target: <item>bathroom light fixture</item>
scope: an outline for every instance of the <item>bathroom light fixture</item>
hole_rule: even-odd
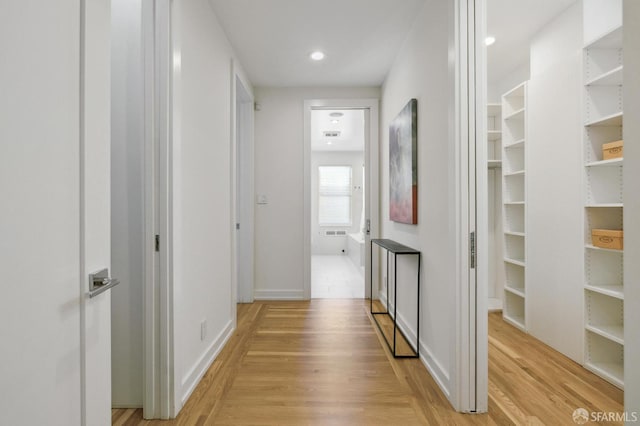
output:
[[[342,117],[344,114],[341,112],[333,112],[329,114],[331,116],[329,117],[337,118]]]
[[[496,40],[497,39],[493,36],[487,36],[485,39],[485,44],[486,46],[490,46],[494,44]]]
[[[320,61],[324,59],[325,58],[325,54],[321,51],[313,51],[315,52],[311,53],[310,58],[315,61]]]

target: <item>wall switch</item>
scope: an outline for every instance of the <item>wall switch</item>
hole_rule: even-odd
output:
[[[201,323],[201,328],[200,332],[201,336],[201,341],[204,341],[206,337],[207,331],[207,324],[206,320],[203,320]]]
[[[268,204],[268,199],[266,195],[262,194],[258,194],[256,197],[256,201],[258,205],[259,204],[263,205]]]

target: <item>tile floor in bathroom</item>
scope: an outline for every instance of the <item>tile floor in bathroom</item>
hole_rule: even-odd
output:
[[[364,298],[365,293],[364,288],[364,271],[356,266],[348,256],[344,255],[313,255],[311,261],[311,297],[317,299],[351,299]]]

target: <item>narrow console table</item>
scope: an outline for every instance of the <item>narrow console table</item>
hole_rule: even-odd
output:
[[[420,274],[421,252],[388,239],[371,239],[371,262],[370,271],[372,276],[370,287],[371,292],[370,307],[370,311],[389,348],[396,358],[418,358],[420,345],[419,329],[420,309]],[[416,304],[417,304],[416,317],[416,337],[415,348],[400,327],[398,327],[397,320],[397,259],[398,255],[416,255],[418,260],[417,267]],[[386,251],[387,275],[386,273],[386,301],[385,305],[379,304],[383,311],[374,311],[373,288],[373,248],[374,244],[380,247]],[[393,312],[389,311],[390,300],[389,297],[389,286],[390,254],[392,252],[394,259],[394,277],[393,282],[394,286],[393,301],[392,308]],[[401,339],[405,339],[406,345],[402,345],[405,353],[399,355],[397,338],[398,332],[401,334]],[[393,331],[392,344],[385,330],[390,331],[392,321],[393,325]],[[386,324],[381,326],[381,321]]]

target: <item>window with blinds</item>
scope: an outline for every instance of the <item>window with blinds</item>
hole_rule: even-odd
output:
[[[322,226],[350,226],[352,222],[351,213],[351,190],[352,170],[351,166],[319,166],[319,195],[318,210],[319,224]]]

